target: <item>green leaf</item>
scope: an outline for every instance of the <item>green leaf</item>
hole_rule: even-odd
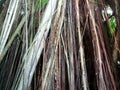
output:
[[[111,28],[110,33],[112,37],[113,35],[114,34],[116,30],[116,25],[117,27],[115,17],[111,17],[110,20],[110,26]]]
[[[37,7],[39,9],[41,9],[47,5],[48,1],[49,0],[38,0]]]

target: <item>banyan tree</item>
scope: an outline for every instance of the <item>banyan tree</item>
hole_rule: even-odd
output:
[[[0,90],[120,90],[120,0],[0,0]]]

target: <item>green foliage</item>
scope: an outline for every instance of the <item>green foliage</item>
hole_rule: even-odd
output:
[[[48,0],[38,0],[37,3],[38,1],[37,6],[37,8],[40,9],[42,9],[46,4],[47,6]]]
[[[111,27],[110,31],[110,35],[113,36],[113,34],[114,34],[116,30],[116,25],[117,27],[115,17],[114,16],[110,18],[110,27]]]

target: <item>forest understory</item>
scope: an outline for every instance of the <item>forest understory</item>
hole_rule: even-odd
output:
[[[0,90],[120,90],[120,0],[0,0]]]

